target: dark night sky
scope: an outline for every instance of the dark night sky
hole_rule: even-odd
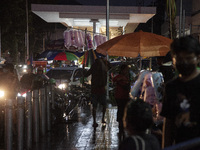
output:
[[[141,6],[145,5],[143,6],[151,5],[153,1],[156,1],[154,0],[110,0],[109,2],[111,6],[136,6],[141,5]],[[81,4],[86,5],[106,5],[107,1],[108,0],[75,0]]]

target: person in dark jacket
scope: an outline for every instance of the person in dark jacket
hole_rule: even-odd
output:
[[[91,84],[92,103],[93,108],[92,112],[93,118],[93,127],[97,127],[98,125],[96,121],[96,113],[97,105],[99,102],[102,106],[103,107],[102,112],[102,123],[106,123],[105,121],[106,103],[106,92],[105,87],[107,83],[107,74],[108,68],[103,58],[99,58],[95,60],[95,61],[85,75],[86,77],[90,75],[92,75]]]
[[[24,74],[22,77],[20,81],[21,85],[22,90],[23,89],[30,90],[32,89],[33,81],[35,77],[35,75],[36,74],[32,73],[32,67],[30,66],[28,66],[27,70],[27,74]]]
[[[125,107],[127,104],[129,100],[130,84],[129,73],[129,69],[128,65],[124,64],[123,63],[120,67],[120,69],[119,74],[114,77],[113,80],[114,84],[116,85],[115,90],[115,101],[116,99],[118,109],[117,114],[117,120],[119,124],[119,136],[120,138],[123,137],[124,133],[123,120],[124,111]]]
[[[32,87],[33,91],[34,89],[38,89],[43,87],[48,83],[49,79],[49,77],[44,74],[43,67],[38,67],[37,72],[37,73],[34,78]]]
[[[13,64],[11,63],[7,63],[3,68],[3,72],[0,76],[0,87],[4,90],[6,99],[11,99],[15,100],[17,95],[17,93],[19,89],[19,80],[15,69]]]

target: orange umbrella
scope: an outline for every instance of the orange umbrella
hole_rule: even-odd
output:
[[[119,56],[132,57],[136,57],[139,55],[143,57],[163,56],[165,56],[170,49],[170,45],[172,41],[172,40],[163,36],[152,33],[140,31],[138,32],[136,32],[123,35],[116,37],[98,46],[96,50],[100,53],[104,55],[108,54],[110,56]]]

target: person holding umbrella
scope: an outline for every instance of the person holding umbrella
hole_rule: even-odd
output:
[[[107,123],[105,121],[106,103],[106,92],[105,87],[107,83],[107,75],[108,67],[103,58],[97,58],[93,64],[92,65],[90,69],[86,72],[85,77],[87,77],[90,75],[92,75],[91,84],[92,104],[93,108],[92,107],[93,122],[93,126],[94,128],[98,126],[97,122],[96,121],[96,111],[98,103],[100,103],[101,104],[103,108],[102,109],[102,122],[103,124]]]

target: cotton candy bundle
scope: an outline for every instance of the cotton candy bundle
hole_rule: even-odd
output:
[[[86,36],[88,49],[93,49],[93,44],[92,40],[91,35],[90,33],[87,33]]]
[[[162,100],[163,96],[164,86],[164,80],[163,76],[161,72],[153,72],[152,75],[153,81],[153,85],[155,90],[155,94],[158,101]]]
[[[140,97],[142,89],[144,78],[147,73],[149,73],[149,71],[145,70],[143,71],[141,71],[138,78],[135,83],[131,90],[131,95],[134,97],[132,98],[139,97]]]
[[[101,43],[100,39],[100,35],[95,35],[94,38],[96,47],[97,45],[98,47]]]
[[[107,37],[106,36],[102,36],[104,37],[101,39],[103,39],[102,44],[107,41]]]
[[[83,37],[83,33],[82,32],[84,31],[78,30],[79,38],[79,40],[80,44],[79,42],[80,48],[81,48],[85,46],[85,39]]]
[[[65,30],[63,34],[64,38],[64,44],[66,48],[69,48],[71,45],[71,36],[69,30]]]
[[[156,99],[154,87],[150,86],[148,88],[147,86],[145,90],[144,91],[144,98],[143,98],[145,102],[146,102],[153,106],[157,103],[157,100]]]
[[[75,47],[81,48],[79,47],[81,47],[80,44],[80,40],[78,32],[78,30],[74,30],[75,43]]]
[[[100,44],[103,44],[104,42],[104,38],[101,34],[100,39]]]
[[[155,105],[156,101],[155,91],[153,85],[152,73],[150,72],[146,74],[144,78],[142,89],[142,92],[143,96],[142,94],[144,101],[145,101],[150,104],[153,105]]]
[[[71,40],[71,46],[77,47],[76,44],[74,30],[72,29],[68,32],[70,32]]]

